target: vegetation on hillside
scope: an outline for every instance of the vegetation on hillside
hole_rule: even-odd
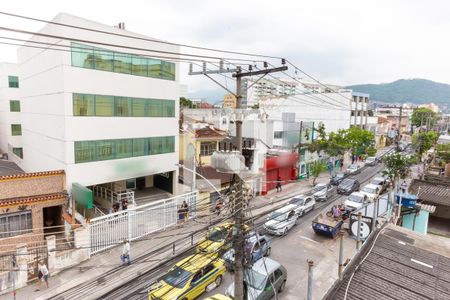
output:
[[[397,103],[411,102],[417,104],[434,102],[436,104],[446,104],[450,103],[450,85],[436,82],[424,79],[401,79],[390,83],[378,84],[364,84],[347,86],[356,92],[369,93],[371,99],[384,102]]]

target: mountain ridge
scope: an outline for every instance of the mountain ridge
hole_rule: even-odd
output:
[[[346,86],[356,92],[366,93],[370,94],[370,99],[375,101],[386,102],[404,103],[406,102],[416,104],[421,104],[433,102],[438,105],[450,105],[450,85],[420,78],[415,78],[413,79],[400,79],[389,83],[373,84],[359,84]]]

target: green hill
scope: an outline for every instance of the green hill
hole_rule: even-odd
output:
[[[390,83],[376,84],[364,84],[347,86],[357,92],[368,93],[370,94],[370,99],[383,102],[396,103],[403,103],[408,102],[416,104],[428,103],[432,102],[438,105],[450,105],[450,85],[436,82],[424,79],[401,79]]]

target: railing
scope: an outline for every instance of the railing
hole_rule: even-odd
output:
[[[95,216],[104,216],[105,214],[104,212],[95,205],[94,206],[94,212]]]
[[[117,202],[121,204],[122,200],[126,200],[131,204],[136,205],[134,197],[134,191],[128,190],[124,192],[115,192],[112,190],[108,188],[101,186],[95,186],[94,185],[93,190],[94,197],[102,198],[106,200],[110,200],[112,206],[112,203]]]
[[[92,255],[108,249],[118,245],[125,240],[135,240],[143,237],[149,234],[177,224],[177,210],[185,200],[189,207],[189,218],[196,217],[197,192],[191,192],[189,193],[151,203],[99,217],[91,219],[89,226],[90,238],[90,254]]]

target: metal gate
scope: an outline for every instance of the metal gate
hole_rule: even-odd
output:
[[[36,279],[38,276],[38,262],[41,261],[48,267],[48,256],[47,241],[38,241],[40,242],[28,243],[27,244],[28,260],[28,264],[27,268],[28,272],[28,281]]]

